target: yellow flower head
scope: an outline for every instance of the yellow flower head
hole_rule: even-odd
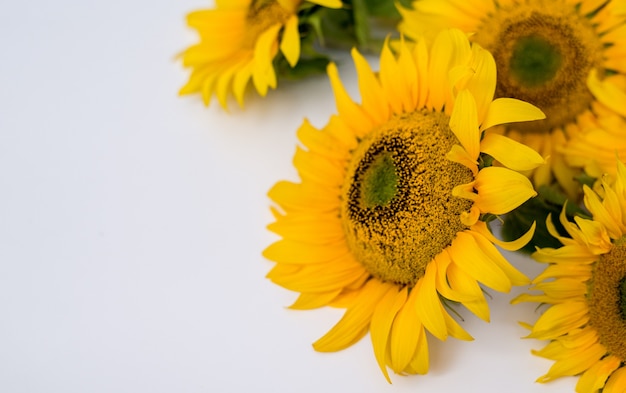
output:
[[[607,109],[602,117],[594,124],[573,135],[561,149],[569,166],[582,168],[589,175],[595,178],[600,178],[604,173],[615,174],[615,157],[626,158],[626,87],[623,91],[614,89],[610,94],[613,110]],[[599,87],[606,87],[611,90],[610,84],[600,83]]]
[[[534,228],[518,241],[507,243],[497,241],[480,218],[485,214],[505,214],[536,194],[527,178],[512,170],[530,170],[544,162],[535,151],[505,137],[491,133],[481,140],[482,131],[502,123],[544,118],[543,112],[525,102],[504,98],[493,100],[497,73],[492,55],[477,45],[472,45],[460,30],[441,31],[430,47],[423,39],[410,49],[402,42],[396,58],[386,44],[382,52],[380,73],[373,73],[365,59],[353,49],[362,103],[357,105],[347,94],[332,63],[328,70],[338,111],[320,131],[305,121],[297,133],[303,145],[296,150],[294,161],[302,182],[281,181],[268,194],[278,207],[274,209],[276,221],[268,227],[283,238],[265,249],[264,256],[277,263],[268,276],[273,282],[301,294],[291,308],[308,309],[329,305],[348,309],[340,321],[313,345],[317,351],[336,351],[348,347],[370,332],[376,360],[388,380],[387,365],[398,374],[428,372],[427,331],[443,341],[449,336],[466,340],[472,339],[445,310],[441,298],[460,303],[486,321],[490,312],[479,283],[499,291],[509,291],[512,285],[526,284],[527,278],[508,263],[492,243],[496,242],[509,250],[520,248],[531,238]],[[498,166],[486,166],[487,154],[498,162]]]
[[[192,73],[186,85],[181,88],[180,94],[201,93],[207,106],[214,94],[222,105],[225,109],[228,95],[232,92],[239,104],[243,106],[243,98],[246,87],[251,78],[257,91],[261,96],[265,96],[269,88],[275,88],[277,83],[276,76],[272,61],[280,50],[293,68],[300,58],[300,41],[297,12],[303,0],[216,0],[216,9],[200,10],[190,13],[187,18],[188,25],[199,32],[200,42],[186,50],[182,55],[183,66],[192,68]],[[308,0],[308,2],[333,8],[341,7],[341,0]]]
[[[549,248],[540,249],[532,256],[539,262],[549,263],[548,268],[534,280],[534,288],[543,294],[522,294],[514,302],[533,301],[550,305],[533,326],[529,326],[531,333],[528,337],[550,341],[545,348],[533,353],[555,361],[547,374],[539,378],[538,382],[546,382],[562,376],[581,375],[576,388],[576,392],[586,392],[621,393],[626,391],[626,282],[626,167],[619,161],[615,181],[609,181],[607,175],[602,181],[601,196],[588,187],[584,187],[584,202],[593,219],[575,218],[575,223],[568,221],[564,213],[559,218],[571,238],[560,236],[549,218],[547,223],[551,234],[561,241],[563,246],[557,249]]]
[[[611,94],[620,89],[610,76],[621,78],[626,74],[626,13],[623,0],[414,0],[412,10],[402,10],[403,20],[399,28],[407,37],[414,37],[426,31],[455,27],[471,33],[471,39],[493,53],[498,68],[498,81],[496,96],[513,97],[535,104],[546,113],[546,119],[538,122],[510,125],[499,131],[536,149],[544,156],[550,156],[550,164],[533,173],[533,182],[538,185],[551,183],[554,177],[570,197],[576,197],[580,187],[573,179],[578,172],[566,164],[560,148],[570,137],[586,127],[595,125],[605,112],[597,108],[611,100]]]

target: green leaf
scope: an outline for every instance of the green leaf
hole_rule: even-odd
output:
[[[513,211],[504,216],[504,221],[502,227],[502,237],[507,241],[511,241],[517,239],[527,232],[535,221],[537,224],[533,238],[521,251],[531,253],[535,251],[536,247],[542,248],[546,247],[557,248],[562,245],[558,240],[551,236],[546,227],[546,219],[551,212],[553,217],[557,217],[561,210],[556,206],[551,206],[546,204],[539,198],[536,197],[529,200]],[[564,229],[560,228],[559,233],[565,235]],[[561,226],[559,222],[557,226]]]
[[[326,68],[330,61],[326,56],[320,55],[310,58],[300,58],[296,66],[292,68],[282,54],[277,56],[274,62],[274,66],[279,77],[286,80],[299,80],[310,76],[323,74],[326,72]]]
[[[582,185],[586,185],[591,188],[592,188],[597,179],[597,178],[591,176],[585,173],[584,173],[575,177],[575,181],[576,180]]]
[[[355,37],[358,43],[359,47],[365,47],[370,39],[370,35],[369,16],[367,8],[364,0],[352,0],[352,17],[354,24]]]
[[[504,216],[504,220],[502,228],[502,235],[505,240],[510,241],[518,238],[527,232],[534,221],[537,225],[533,239],[521,250],[525,252],[534,252],[536,247],[543,248],[547,247],[554,248],[558,248],[563,245],[547,231],[546,220],[549,214],[552,214],[552,220],[559,234],[564,237],[569,237],[563,226],[558,218],[564,206],[566,206],[566,215],[570,221],[574,216],[589,217],[589,213],[573,203],[568,201],[566,195],[555,185],[545,185],[538,187],[538,196],[529,200],[513,211]]]

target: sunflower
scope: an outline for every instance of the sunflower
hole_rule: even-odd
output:
[[[571,238],[561,237],[549,219],[548,224],[552,234],[562,242],[563,247],[539,249],[533,256],[539,262],[550,264],[534,281],[534,289],[544,292],[540,294],[523,294],[513,302],[532,301],[550,305],[533,326],[527,326],[532,330],[528,337],[551,341],[542,349],[533,353],[555,361],[547,374],[539,378],[538,382],[546,382],[562,376],[581,375],[576,388],[577,392],[626,392],[626,262],[626,167],[618,161],[615,180],[610,180],[609,176],[603,177],[600,195],[588,187],[584,186],[584,204],[592,215],[592,219],[576,217],[575,222],[569,222],[563,212],[559,218]]]
[[[302,182],[279,181],[268,193],[277,206],[273,210],[276,220],[268,228],[283,238],[264,250],[264,256],[277,263],[267,275],[274,283],[301,293],[291,308],[308,309],[329,305],[347,309],[342,319],[312,346],[320,352],[335,351],[348,347],[370,332],[376,360],[388,381],[387,365],[396,373],[425,374],[428,370],[427,331],[442,341],[449,336],[464,340],[472,339],[444,309],[448,300],[460,303],[484,320],[489,320],[489,309],[479,283],[499,291],[509,291],[512,285],[526,284],[527,278],[508,263],[492,243],[497,243],[508,249],[518,249],[532,237],[533,229],[516,241],[505,243],[495,239],[482,219],[486,214],[505,214],[536,194],[528,178],[512,170],[529,170],[545,162],[538,153],[504,136],[493,134],[481,139],[481,132],[497,124],[543,118],[543,112],[526,102],[504,98],[493,100],[497,76],[493,57],[477,45],[472,45],[460,30],[441,31],[430,47],[421,39],[413,48],[403,43],[396,58],[387,42],[382,51],[380,73],[374,73],[358,51],[352,50],[363,104],[357,104],[347,95],[334,64],[327,67],[338,111],[320,131],[305,120],[297,134],[304,147],[298,147],[293,161]],[[493,158],[499,162],[498,166],[484,165]]]
[[[413,10],[401,9],[403,16],[399,29],[410,38],[423,32],[443,28],[454,27],[472,33],[471,39],[493,53],[498,69],[496,96],[513,97],[535,104],[546,113],[546,120],[523,124],[513,124],[499,130],[512,138],[536,149],[544,156],[550,156],[550,165],[544,166],[530,175],[536,185],[549,184],[556,180],[571,199],[579,196],[579,185],[573,179],[579,172],[567,164],[558,148],[583,128],[594,125],[601,114],[596,109],[596,104],[608,98],[607,91],[614,91],[619,88],[607,76],[626,74],[626,10],[622,0],[417,0],[412,2]],[[590,74],[594,72],[597,84],[604,82],[604,91],[587,84]]]
[[[612,89],[610,84],[599,82],[594,74],[590,76],[590,87],[596,88],[601,92],[606,93],[600,97],[605,98],[606,105],[604,109],[605,113],[596,124],[591,125],[576,134],[560,149],[564,155],[569,166],[583,168],[586,173],[592,177],[599,178],[605,173],[615,174],[615,156],[626,158],[626,101],[626,90]],[[626,77],[622,81],[622,85],[626,87]],[[610,79],[617,79],[615,76]]]
[[[222,107],[226,108],[227,98],[231,91],[241,107],[245,90],[251,78],[257,91],[261,96],[265,96],[269,88],[275,88],[277,83],[273,60],[280,50],[292,68],[296,65],[300,56],[300,40],[297,11],[304,0],[216,0],[216,8],[191,12],[187,17],[188,25],[199,32],[200,42],[188,48],[182,55],[183,66],[192,68],[191,75],[187,83],[180,90],[179,95],[201,93],[205,104],[208,105],[213,95],[216,95]],[[333,8],[341,8],[341,0],[310,0],[307,2]]]

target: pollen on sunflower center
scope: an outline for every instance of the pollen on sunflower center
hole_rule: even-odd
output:
[[[467,228],[460,221],[460,214],[470,209],[471,201],[452,196],[452,190],[455,186],[473,181],[473,173],[466,167],[448,160],[446,155],[454,144],[460,143],[449,127],[449,117],[441,113],[424,110],[395,117],[366,136],[353,153],[342,192],[342,203],[341,216],[349,248],[357,260],[374,276],[384,281],[402,285],[414,285],[423,274],[428,263],[452,242],[457,233]]]
[[[500,8],[489,23],[485,23],[476,34],[474,40],[493,53],[497,65],[498,77],[496,96],[517,98],[531,103],[542,109],[546,115],[546,119],[532,122],[516,123],[515,128],[523,132],[545,132],[573,121],[591,105],[593,98],[586,84],[587,76],[592,68],[602,69],[602,43],[600,37],[587,18],[572,7],[563,7],[560,2],[540,1],[538,5],[534,2],[522,3],[510,8]]]
[[[601,256],[594,270],[590,284],[590,295],[588,299],[590,320],[589,324],[597,330],[600,342],[606,347],[609,353],[619,357],[622,361],[626,361],[626,304],[626,235],[616,241],[610,252]]]

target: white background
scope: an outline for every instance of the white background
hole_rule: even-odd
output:
[[[460,391],[571,392],[576,379],[568,378],[544,386],[533,382],[549,368],[550,362],[531,355],[529,350],[543,346],[541,342],[519,339],[526,333],[516,322],[536,320],[535,304],[509,306],[513,294],[492,293],[492,323],[482,323],[465,311],[464,327],[477,339],[473,342],[430,340],[431,372],[426,376],[392,376],[394,384],[388,386],[374,360],[369,337],[342,353],[316,354],[310,345],[340,318],[340,310],[293,311],[285,309],[297,296],[263,278],[272,265],[260,252],[277,238],[264,229],[271,220],[266,192],[279,179],[296,179],[290,162],[296,145],[295,132],[304,117],[321,127],[335,108],[326,76],[282,86],[263,100],[249,95],[245,111],[233,106],[229,114],[216,105],[205,108],[198,97],[177,98],[177,90],[188,77],[174,56],[197,39],[183,24],[186,12],[212,5],[199,0],[9,1],[0,4],[0,294],[0,392],[168,392],[455,392]],[[350,60],[340,65],[341,74],[352,93],[357,90]],[[525,257],[513,256],[512,261],[530,276],[542,269]]]

